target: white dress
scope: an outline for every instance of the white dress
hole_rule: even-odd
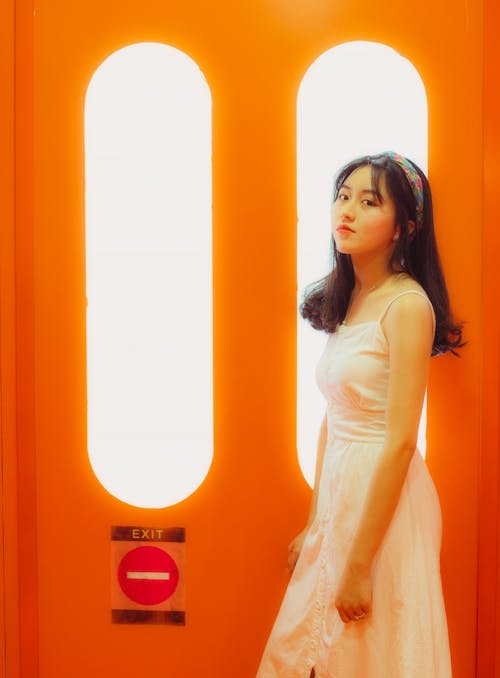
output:
[[[428,297],[418,290],[406,290],[390,299],[377,320],[350,326],[341,326],[329,336],[316,370],[317,382],[327,401],[327,439],[319,489],[316,518],[309,529],[261,660],[256,678],[309,678],[313,666],[317,678],[450,678],[452,674],[447,623],[440,573],[440,556],[442,528],[440,503],[433,481],[420,451],[415,449],[394,515],[372,564],[372,610],[363,620],[344,623],[332,602],[384,442],[386,405],[389,368],[388,345],[380,324],[391,303],[403,294],[416,293],[427,299],[435,327],[434,311]]]

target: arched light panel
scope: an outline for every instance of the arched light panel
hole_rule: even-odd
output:
[[[412,63],[390,47],[377,43],[357,41],[340,45],[325,52],[310,66],[301,83],[297,104],[298,258],[298,304],[306,285],[321,278],[330,270],[331,204],[334,175],[341,166],[357,156],[393,149],[414,160],[425,172],[427,168],[427,101],[423,82]],[[299,316],[297,321],[298,343],[297,445],[300,465],[307,482],[313,487],[317,438],[326,403],[315,382],[315,369],[328,335],[314,330]],[[426,403],[424,403],[418,442],[419,448],[425,456],[425,419]]]
[[[170,506],[188,497],[202,484],[213,458],[211,195],[211,94],[205,78],[196,63],[179,49],[159,43],[138,43],[120,49],[104,61],[91,79],[85,102],[86,257],[87,320],[88,455],[95,474],[107,491],[122,501],[138,507],[156,508]]]

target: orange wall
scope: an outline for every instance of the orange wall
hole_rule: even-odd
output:
[[[18,333],[19,492],[22,677],[157,676],[252,677],[286,585],[286,546],[306,520],[310,491],[300,473],[295,453],[296,181],[296,95],[302,76],[315,58],[335,44],[360,39],[388,43],[412,61],[426,84],[429,103],[429,175],[434,192],[438,241],[456,316],[465,320],[468,345],[460,360],[449,356],[433,359],[430,376],[427,460],[440,496],[443,513],[442,569],[455,678],[469,678],[475,673],[477,600],[480,436],[482,243],[479,227],[482,186],[482,7],[424,1],[418,6],[392,0],[327,3],[284,0],[206,3],[201,0],[126,2],[39,0],[34,18],[30,3],[17,2],[16,165]],[[141,510],[116,501],[101,488],[88,465],[85,442],[85,339],[83,106],[86,86],[98,65],[114,50],[138,41],[161,41],[186,51],[199,64],[211,88],[213,101],[214,245],[215,459],[206,481],[194,495],[168,510]],[[185,526],[187,533],[187,624],[184,628],[117,626],[109,624],[109,527],[119,525]]]
[[[498,604],[499,556],[498,526],[500,428],[499,424],[500,402],[500,291],[498,267],[498,254],[500,250],[500,234],[498,212],[498,197],[500,154],[500,91],[499,87],[500,59],[500,48],[497,29],[500,24],[500,6],[493,0],[486,0],[484,8],[484,181],[483,252],[483,336],[488,339],[483,341],[481,406],[482,426],[482,450],[479,487],[480,511],[478,594],[478,675],[500,677],[500,608]]]
[[[15,444],[15,383],[14,282],[14,77],[14,7],[12,3],[1,3],[0,8],[0,150],[0,255],[0,459],[0,639],[0,676],[4,675],[7,663],[14,676],[19,672],[18,656],[19,640],[17,632],[18,624],[17,531],[17,464]]]

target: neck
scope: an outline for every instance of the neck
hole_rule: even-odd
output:
[[[380,286],[393,275],[388,266],[388,262],[379,260],[363,261],[355,261],[353,256],[352,261],[354,272],[355,283],[354,287],[358,294],[362,294],[367,293]]]

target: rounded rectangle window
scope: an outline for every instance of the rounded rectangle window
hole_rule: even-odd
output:
[[[174,47],[158,43],[139,43],[119,49],[100,65],[89,84],[85,104],[86,256],[87,327],[88,455],[95,474],[107,491],[124,502],[138,507],[157,508],[176,504],[194,492],[204,480],[213,458],[212,293],[212,239],[211,94],[207,83],[197,64],[187,55]]]
[[[412,63],[390,47],[379,43],[356,41],[334,47],[321,54],[308,69],[301,82],[297,102],[297,113],[298,277],[298,307],[306,286],[327,274],[333,265],[331,245],[331,203],[335,173],[345,163],[359,156],[394,150],[414,159],[425,172],[427,167],[427,100],[423,81]],[[300,467],[309,485],[313,487],[317,437],[325,407],[325,401],[315,382],[315,367],[324,346],[326,335],[314,329],[298,315],[297,414],[297,445]],[[419,433],[418,447],[425,454],[426,401],[425,400]]]

